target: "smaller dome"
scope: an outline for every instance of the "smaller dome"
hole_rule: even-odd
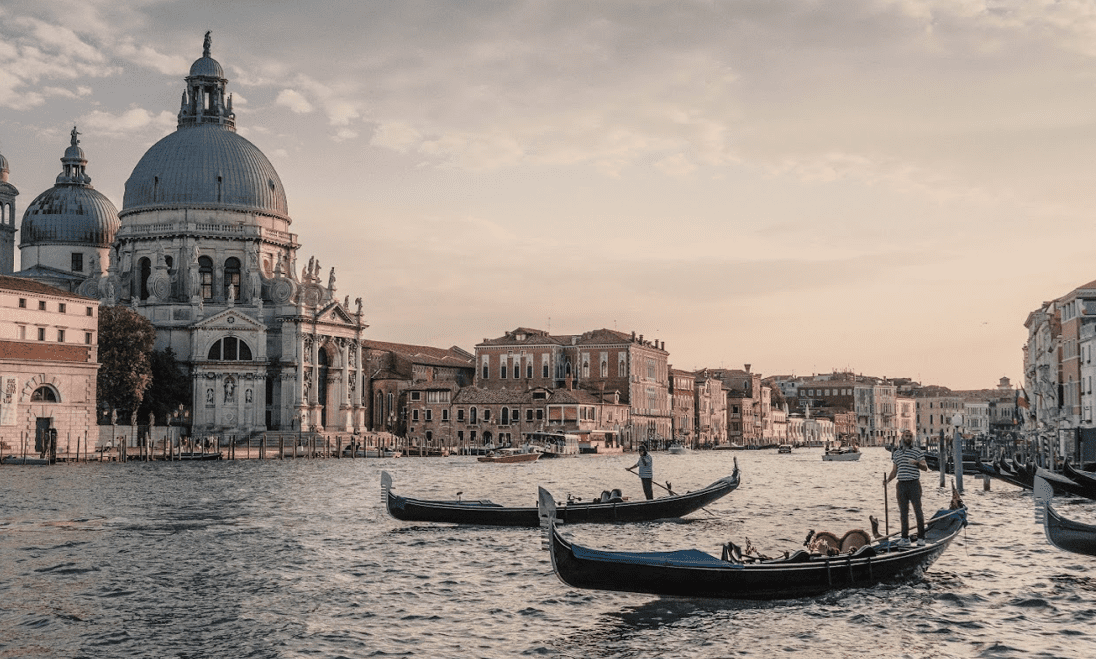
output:
[[[48,244],[78,244],[109,248],[119,227],[118,212],[112,203],[103,195],[93,188],[75,185],[57,185],[35,198],[25,211],[20,228],[20,247]]]
[[[194,62],[191,67],[189,77],[212,77],[221,79],[225,78],[223,69],[219,63],[214,59],[208,56],[203,56]]]
[[[73,126],[70,143],[62,159],[63,171],[57,178],[55,185],[38,196],[31,202],[24,213],[20,229],[20,247],[48,244],[76,244],[109,248],[119,227],[118,211],[111,201],[90,186],[90,178],[86,173],[86,161],[83,151],[78,145],[78,130]]]

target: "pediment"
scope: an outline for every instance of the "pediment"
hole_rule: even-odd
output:
[[[265,331],[265,326],[244,313],[234,309],[227,309],[210,317],[201,319],[192,325],[193,329],[240,332],[245,331]]]
[[[338,302],[334,302],[322,310],[318,316],[319,320],[339,324],[357,325],[349,312]]]

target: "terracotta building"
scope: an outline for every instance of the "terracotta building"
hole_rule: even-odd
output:
[[[643,335],[630,334],[608,329],[600,329],[574,335],[552,335],[542,330],[518,328],[494,339],[485,339],[475,347],[476,374],[475,387],[492,390],[526,390],[538,387],[554,390],[569,389],[585,391],[601,401],[614,394],[630,409],[627,422],[613,424],[613,430],[605,429],[607,441],[632,447],[641,442],[663,441],[671,437],[672,427],[668,357],[664,342],[645,340]]]
[[[96,401],[98,362],[98,301],[27,279],[0,275],[0,441],[4,455],[21,454],[37,457],[50,447],[51,436],[55,436],[57,452],[73,455],[88,452],[87,437],[95,445]]]

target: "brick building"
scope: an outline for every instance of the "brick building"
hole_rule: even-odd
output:
[[[16,453],[38,456],[48,445],[51,432],[56,433],[57,452],[74,454],[87,452],[89,434],[93,448],[97,439],[95,414],[97,383],[98,301],[31,280],[0,275],[0,441],[5,455]]]

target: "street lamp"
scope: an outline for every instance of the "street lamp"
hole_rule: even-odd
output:
[[[169,421],[174,428],[175,443],[181,447],[181,425],[186,425],[190,413],[183,404],[179,404],[178,408],[170,414]],[[172,455],[174,455],[174,446],[172,446]]]

